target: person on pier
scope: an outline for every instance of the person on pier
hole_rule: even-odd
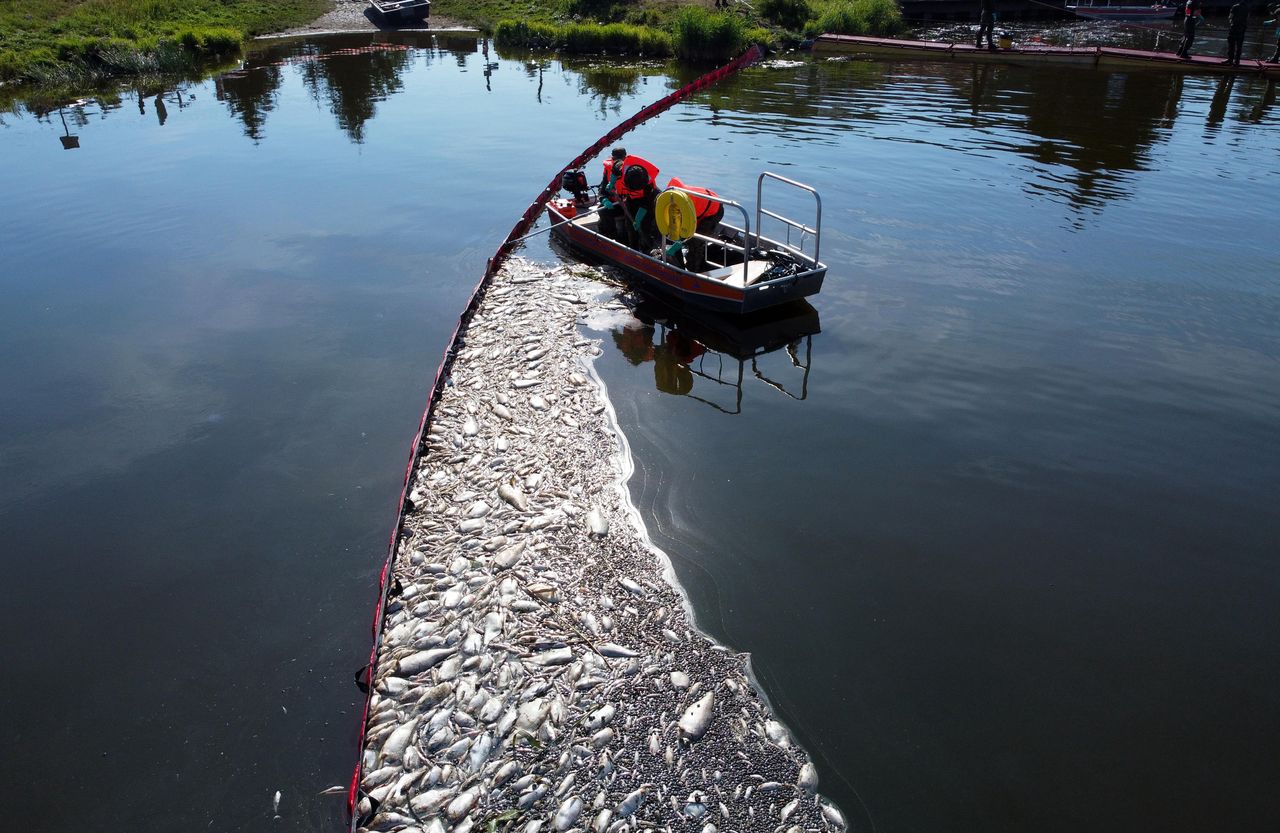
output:
[[[981,49],[984,31],[986,36],[988,49],[993,51],[997,48],[994,43],[993,36],[995,14],[994,9],[994,0],[980,0],[980,9],[979,26],[976,41],[976,46]]]
[[[1176,53],[1179,58],[1189,59],[1189,53],[1195,39],[1197,26],[1201,17],[1201,0],[1187,0],[1184,12],[1184,28],[1182,40]]]
[[[1280,63],[1280,2],[1268,8],[1268,12],[1273,19],[1265,21],[1265,25],[1272,26],[1276,26],[1276,37],[1277,39],[1276,48],[1272,55],[1267,61],[1269,63]]]
[[[1248,5],[1244,2],[1236,2],[1230,9],[1228,19],[1227,56],[1223,63],[1239,67],[1240,63],[1248,17]]]

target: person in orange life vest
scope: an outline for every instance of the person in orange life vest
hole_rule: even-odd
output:
[[[697,220],[695,235],[713,236],[724,216],[724,207],[722,203],[705,198],[705,196],[719,196],[713,191],[704,187],[688,186],[674,176],[669,182],[667,188],[678,188],[686,192],[693,204]],[[686,241],[673,241],[666,251],[669,258],[676,259],[677,263],[683,262],[683,266],[690,271],[700,272],[706,268],[706,241],[695,236]]]
[[[627,155],[625,148],[616,146],[611,153],[611,157],[603,162],[603,175],[598,190],[600,198],[598,229],[600,233],[608,238],[622,240],[618,227],[623,215],[620,200],[614,189],[616,179],[622,175],[621,164]]]
[[[1178,57],[1185,59],[1189,58],[1189,52],[1195,39],[1198,22],[1202,16],[1200,0],[1187,0],[1185,7],[1184,30],[1182,40],[1176,53]]]
[[[657,236],[656,222],[654,218],[654,205],[658,191],[654,183],[659,168],[639,157],[629,155],[623,162],[623,178],[615,183],[615,190],[622,199],[622,205],[630,226],[624,221],[623,226],[627,233],[627,243],[633,248],[648,252]]]

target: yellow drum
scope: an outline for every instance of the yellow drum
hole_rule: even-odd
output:
[[[659,194],[656,200],[655,210],[656,214],[655,218],[658,229],[666,238],[673,240],[686,240],[695,233],[697,222],[696,212],[692,201],[688,195],[679,191],[667,190]]]

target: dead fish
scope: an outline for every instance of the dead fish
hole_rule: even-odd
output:
[[[382,749],[382,756],[384,760],[399,761],[403,756],[406,748],[411,741],[420,719],[414,718],[407,723],[395,729],[388,738]]]
[[[818,784],[818,778],[816,769],[811,762],[806,762],[800,769],[798,780],[798,786],[807,792],[814,793]]]
[[[566,831],[574,825],[582,811],[582,802],[579,797],[574,796],[565,800],[560,806],[554,818],[554,825],[557,831]]]
[[[594,536],[603,536],[607,534],[609,529],[609,523],[599,508],[594,508],[586,515],[586,523],[589,533]]]
[[[572,649],[566,647],[545,651],[531,658],[530,661],[543,666],[562,665],[573,661],[574,655]]]
[[[613,658],[630,658],[638,656],[637,652],[615,643],[603,643],[597,647],[597,651],[603,656]]]
[[[617,807],[617,815],[623,818],[629,817],[635,813],[643,803],[646,795],[650,788],[648,785],[642,785],[640,788],[628,794]]]
[[[686,709],[679,721],[679,729],[682,739],[689,742],[698,740],[704,735],[710,723],[714,702],[714,692],[709,692]]]
[[[618,578],[618,583],[626,590],[630,593],[641,598],[645,595],[645,591],[638,583],[631,579],[626,577]]]
[[[614,704],[607,704],[589,714],[584,724],[589,731],[595,731],[611,723],[616,712]]]
[[[535,386],[541,384],[541,380],[534,378],[525,378],[521,379],[513,379],[511,383],[514,388],[519,389],[523,389]]]
[[[506,483],[502,483],[498,488],[497,492],[500,498],[512,506],[520,511],[526,511],[528,507],[528,500],[522,491],[518,488]]]
[[[820,802],[823,816],[833,825],[839,829],[844,829],[847,825],[841,812],[834,806],[825,801]]]
[[[494,558],[494,564],[501,569],[509,569],[519,562],[526,545],[524,541],[521,541],[500,551]]]
[[[473,436],[479,432],[479,425],[475,418],[469,415],[465,421],[463,427],[463,434],[467,436]]]
[[[472,788],[462,793],[450,802],[446,809],[446,813],[449,818],[455,822],[459,820],[472,809],[478,797],[479,792],[479,788]]]
[[[279,791],[275,791],[273,798],[273,818],[280,819],[279,810],[280,802],[283,794]]]
[[[495,415],[504,420],[510,421],[514,418],[512,412],[504,404],[494,404],[491,409]],[[500,438],[498,442],[500,446],[498,450],[502,451],[506,449],[507,442],[504,438]]]
[[[770,741],[783,748],[788,748],[790,745],[790,735],[784,726],[778,722],[773,720],[768,720],[764,723],[766,735]]]
[[[457,648],[436,648],[416,653],[395,663],[394,672],[406,676],[413,676],[430,669],[455,653]]]

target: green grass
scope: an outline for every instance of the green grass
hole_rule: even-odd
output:
[[[569,24],[561,25],[548,23],[503,21],[498,24],[495,34],[495,44],[498,48],[524,50],[552,50],[569,54],[599,54],[665,57],[672,54],[672,40],[666,33],[646,27],[619,23],[603,24]]]
[[[88,81],[111,77],[184,70],[211,56],[219,57],[236,53],[246,37],[310,21],[331,7],[327,0],[61,0],[0,0],[0,81],[51,83],[79,78]]]
[[[805,24],[804,33],[810,37],[825,33],[855,35],[894,36],[904,31],[905,27],[900,8],[895,0],[820,0],[815,18]]]
[[[806,23],[813,17],[813,10],[807,0],[758,0],[756,7],[759,14],[764,18],[790,31],[801,31]]]
[[[0,81],[72,86],[117,78],[193,72],[211,60],[235,55],[246,37],[279,30],[315,19],[330,7],[330,0],[0,0]],[[454,19],[497,34],[498,45],[510,48],[653,57],[674,55],[689,63],[723,62],[755,42],[773,47],[779,37],[795,39],[797,32],[895,35],[905,28],[896,0],[751,0],[755,5],[737,4],[727,11],[712,11],[709,0],[434,0],[432,17]]]

